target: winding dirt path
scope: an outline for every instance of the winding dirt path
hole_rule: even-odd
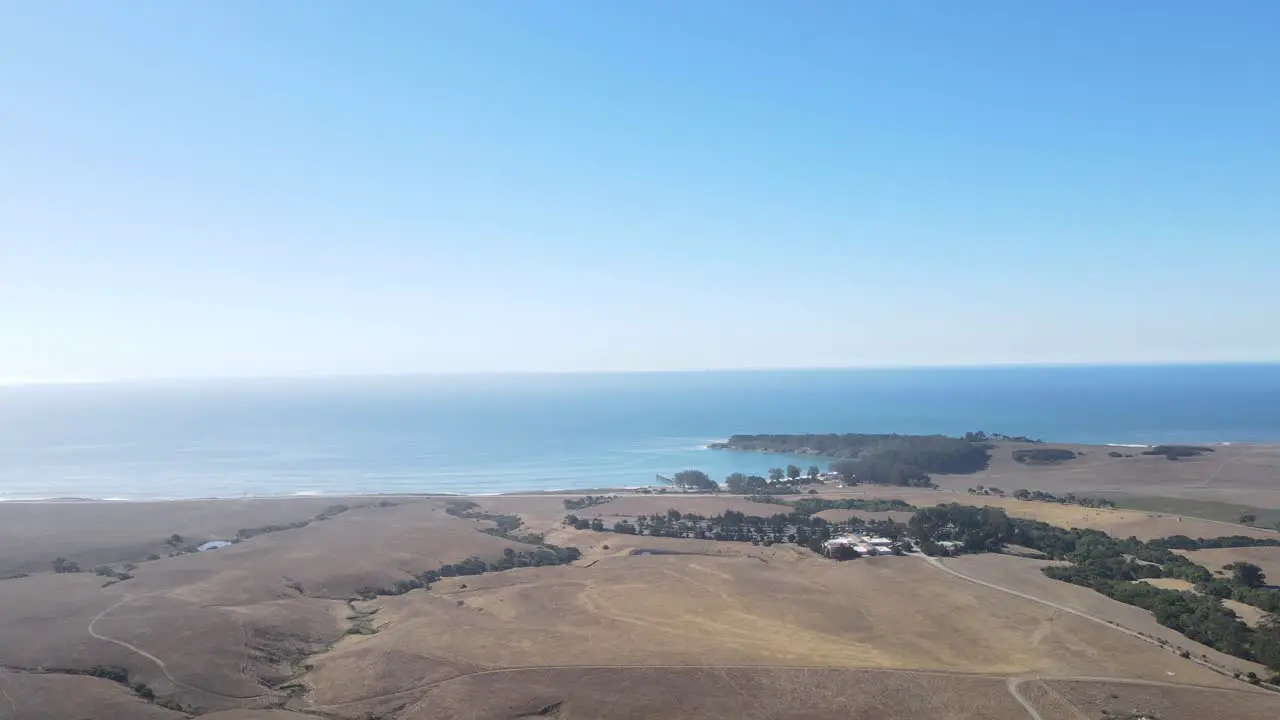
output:
[[[8,679],[4,676],[3,671],[0,671],[0,694],[7,700],[9,707],[9,719],[16,720],[18,713],[16,703],[7,691]]]
[[[127,642],[106,636],[99,633],[95,630],[96,623],[113,610],[131,600],[132,596],[126,596],[111,606],[98,613],[88,624],[87,631],[94,638],[121,646],[149,660],[157,665],[167,680],[176,686],[186,687],[184,684],[175,679],[168,669],[164,661],[144,650]]]
[[[270,695],[270,691],[253,695],[243,696],[231,695],[203,688],[181,681],[174,677],[164,661],[149,652],[130,643],[99,633],[95,628],[97,622],[102,619],[110,612],[132,600],[133,596],[126,596],[111,606],[103,610],[91,619],[86,628],[88,633],[94,638],[123,647],[145,658],[155,664],[170,683],[177,687],[225,700],[241,701],[257,699]]]
[[[1027,712],[1030,716],[1032,720],[1043,720],[1042,716],[1032,703],[1020,693],[1019,686],[1028,679],[1018,676],[1013,676],[1006,679],[1006,686],[1010,694]]]

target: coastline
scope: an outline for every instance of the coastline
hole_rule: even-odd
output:
[[[575,496],[594,494],[643,494],[646,489],[652,491],[671,487],[651,484],[520,489],[474,492],[435,491],[349,492],[296,491],[284,494],[208,495],[193,497],[126,497],[111,495],[104,497],[72,496],[28,497],[6,497],[0,493],[0,507],[11,505],[70,505],[91,504],[112,505],[246,501],[261,501],[335,499],[456,498]],[[831,462],[840,459],[833,456],[772,450],[745,449],[726,446],[727,440],[702,445],[700,451],[716,454],[778,458],[787,457],[808,463]],[[1094,444],[1045,441],[1039,445],[1082,450],[1104,450],[1152,448],[1157,445],[1149,443],[1108,443]],[[1248,453],[1280,448],[1280,442],[1250,442],[1216,441],[1196,444]],[[965,473],[953,476],[943,473],[939,477],[966,477]],[[1008,442],[1017,446],[1022,443]]]

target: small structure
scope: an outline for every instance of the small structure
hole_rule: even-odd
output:
[[[197,547],[197,551],[202,552],[219,549],[225,547],[230,546],[232,543],[228,541],[220,540],[212,540],[204,543]]]

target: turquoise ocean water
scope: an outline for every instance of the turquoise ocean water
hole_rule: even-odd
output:
[[[720,478],[734,471],[762,473],[785,458],[704,450],[704,445],[735,433],[864,432],[947,433],[981,429],[1071,443],[1280,442],[1280,365],[1059,367],[835,371],[785,371],[602,375],[532,375],[21,386],[0,388],[0,500],[64,497],[142,499],[360,493],[465,492],[485,493],[648,484],[656,475],[693,467]]]

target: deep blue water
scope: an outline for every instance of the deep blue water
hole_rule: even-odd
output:
[[[509,376],[150,383],[0,388],[0,499],[76,496],[126,499],[368,492],[485,492],[636,485],[687,467],[702,468],[718,479],[732,471],[762,472],[785,461],[779,457],[703,450],[702,445],[741,432],[851,432],[956,433],[979,429],[1065,442],[1116,443],[1280,441],[1280,365],[1061,367],[836,371],[718,372],[667,374]]]

